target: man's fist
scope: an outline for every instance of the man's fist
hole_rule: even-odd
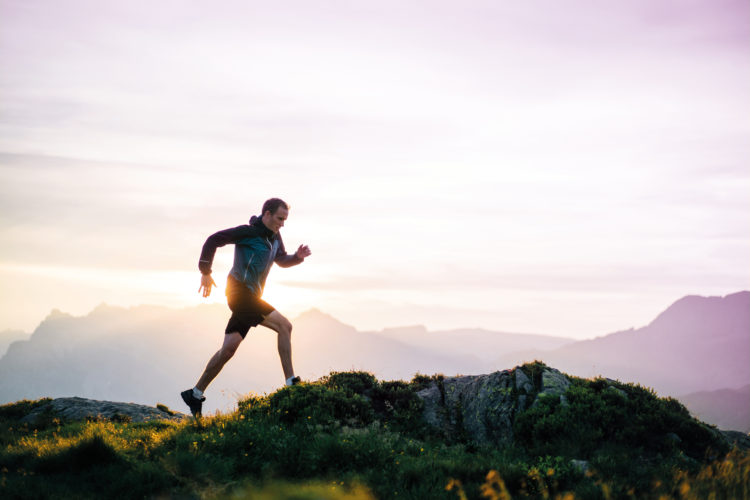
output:
[[[300,245],[297,251],[296,252],[296,256],[303,259],[311,255],[311,251],[307,245]]]

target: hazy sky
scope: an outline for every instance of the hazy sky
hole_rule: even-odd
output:
[[[205,238],[217,230],[245,223],[269,196],[281,196],[293,206],[283,235],[288,248],[308,243],[314,253],[302,267],[272,270],[265,298],[290,317],[314,306],[362,330],[420,323],[432,329],[475,327],[586,338],[646,323],[675,300],[687,294],[722,295],[750,288],[750,2],[745,0],[511,1],[137,1],[0,0],[0,327],[33,330],[52,308],[83,315],[102,302],[125,306],[146,303],[182,306],[199,304],[197,260]],[[220,248],[213,270],[220,289],[208,300],[220,302],[233,251]]]

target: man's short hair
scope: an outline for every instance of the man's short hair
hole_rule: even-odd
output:
[[[272,198],[265,201],[262,208],[261,216],[265,214],[269,210],[273,216],[280,206],[284,208],[289,211],[289,206],[286,202],[279,198]]]

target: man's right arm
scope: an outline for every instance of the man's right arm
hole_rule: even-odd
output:
[[[234,243],[245,236],[249,229],[248,225],[244,225],[233,228],[222,230],[210,236],[203,245],[199,261],[199,270],[204,275],[211,274],[212,270],[212,264],[215,254],[217,248],[230,243]]]

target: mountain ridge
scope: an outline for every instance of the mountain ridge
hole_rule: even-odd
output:
[[[497,358],[498,364],[515,364],[539,357],[567,372],[577,376],[592,377],[605,373],[625,381],[647,385],[666,395],[677,396],[692,392],[738,387],[750,382],[750,292],[744,291],[719,297],[686,296],[674,302],[646,326],[615,332],[607,335],[575,342],[551,351],[531,350],[523,353],[523,359],[512,353]],[[699,365],[703,369],[695,370]]]
[[[293,347],[297,373],[310,380],[329,372],[356,369],[372,372],[385,379],[407,379],[418,373],[475,374],[486,373],[540,359],[571,374],[588,378],[605,373],[610,377],[655,388],[659,392],[678,397],[701,390],[720,390],[750,384],[750,374],[743,364],[750,367],[750,292],[740,292],[723,297],[686,296],[673,303],[645,327],[620,331],[605,336],[579,341],[562,337],[498,332],[476,328],[430,331],[421,325],[362,332],[313,307],[294,318]],[[126,308],[101,304],[85,316],[75,316],[53,309],[27,340],[11,343],[5,356],[0,357],[0,403],[27,398],[76,395],[96,399],[123,399],[149,404],[156,400],[180,408],[179,392],[194,382],[208,358],[219,347],[227,317],[226,305],[214,303],[179,309],[150,305]],[[280,385],[280,370],[273,333],[265,329],[254,329],[211,388],[209,411],[225,410],[234,405],[241,394],[274,390]],[[690,344],[711,355],[703,365],[685,354],[684,346],[655,342],[661,337],[652,335],[663,324],[679,325],[689,323]],[[719,325],[727,331],[718,332],[710,325]],[[720,309],[720,317],[705,312]]]

